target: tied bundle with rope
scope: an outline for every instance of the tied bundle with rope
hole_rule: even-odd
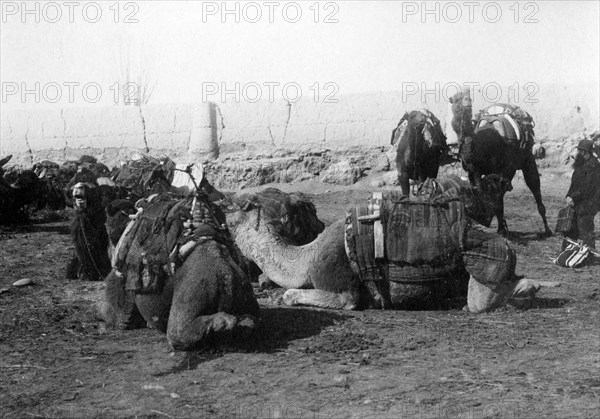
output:
[[[386,280],[405,283],[443,280],[462,268],[461,252],[464,246],[469,224],[464,205],[458,198],[450,198],[442,194],[434,196],[422,195],[410,200],[399,193],[390,193],[383,197],[380,210],[377,220],[382,222],[384,257],[375,258],[375,249],[377,245],[375,237],[374,219],[368,206],[355,207],[348,212],[346,220],[346,243],[349,257],[358,267],[359,275],[363,281],[377,281]]]
[[[390,262],[390,281],[417,282],[441,279],[453,272],[461,266],[461,251],[464,245],[469,224],[464,205],[458,198],[452,198],[441,194],[436,196],[418,195],[413,199],[390,197],[382,207],[382,217],[387,257]]]
[[[449,278],[457,278],[468,272],[479,282],[487,284],[504,284],[514,281],[517,259],[516,254],[503,237],[496,234],[487,233],[472,227],[469,214],[469,208],[465,206],[461,193],[454,188],[444,188],[433,179],[421,189],[415,198],[410,199],[393,192],[383,196],[380,214],[375,216],[368,206],[354,207],[346,215],[346,241],[347,253],[363,282],[391,282],[410,284],[444,281]],[[377,240],[374,225],[380,221],[383,228],[383,256],[376,257]]]
[[[159,177],[163,180],[166,186],[170,185],[174,177],[176,165],[169,157],[163,157],[159,159],[146,155],[141,155],[139,158],[131,159],[126,162],[123,166],[117,169],[111,174],[111,178],[118,184],[130,190],[132,195],[140,197],[145,196],[147,191],[152,187],[152,183]]]
[[[588,259],[589,255],[594,255],[600,258],[600,253],[592,249],[581,241],[575,241],[564,235],[563,234],[563,239],[566,245],[559,255],[555,258],[552,259],[552,262],[557,265],[562,267],[575,268],[582,266]]]
[[[481,178],[481,188],[475,188],[467,181],[455,175],[449,175],[443,178],[437,179],[428,178],[424,183],[419,186],[418,194],[423,195],[434,196],[443,194],[446,199],[459,199],[465,206],[467,216],[476,222],[488,228],[495,214],[494,210],[498,204],[497,201],[504,191],[512,189],[511,182],[494,173]]]

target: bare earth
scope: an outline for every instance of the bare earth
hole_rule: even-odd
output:
[[[406,312],[372,310],[352,312],[282,306],[280,289],[261,291],[255,288],[262,310],[261,328],[250,342],[224,345],[195,352],[170,352],[165,336],[155,330],[112,331],[104,329],[94,318],[93,303],[99,296],[103,284],[65,280],[64,267],[73,250],[68,234],[68,221],[27,226],[0,231],[0,288],[9,288],[0,294],[0,412],[3,417],[36,417],[367,418],[397,417],[408,418],[596,418],[600,407],[600,264],[571,271],[549,263],[560,247],[559,237],[541,238],[542,226],[533,198],[519,175],[505,201],[512,244],[519,254],[517,273],[545,283],[539,294],[538,307],[527,310],[506,307],[489,314],[471,315],[459,310]],[[313,182],[272,186],[309,193],[322,219],[330,224],[374,190],[369,185],[377,174],[348,188]],[[552,228],[570,179],[559,170],[543,169],[542,190]],[[16,279],[31,278],[36,285],[19,288],[10,286]]]

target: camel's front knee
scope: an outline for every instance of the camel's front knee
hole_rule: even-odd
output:
[[[147,323],[148,327],[156,329],[162,332],[166,332],[169,320],[169,316],[171,305],[171,299],[159,294],[137,294],[135,297],[135,303],[139,311]]]
[[[190,322],[183,323],[172,318],[170,319],[167,332],[167,338],[174,350],[188,350],[196,348],[202,345],[213,338],[224,337],[234,337],[247,338],[256,327],[256,321],[253,316],[247,315],[237,316],[223,312],[219,312],[215,314],[199,316]]]
[[[131,329],[145,327],[146,323],[137,308],[132,295],[125,290],[124,278],[114,270],[109,273],[105,280],[105,286],[103,299],[96,304],[96,313],[99,318],[105,322],[107,327],[118,329]]]
[[[492,310],[508,302],[516,302],[516,306],[524,307],[523,304],[517,304],[525,300],[531,300],[540,288],[540,284],[535,281],[526,279],[522,279],[518,281],[499,284],[485,284],[477,281],[471,276],[469,283],[467,300],[469,312],[476,313],[480,313]]]
[[[514,285],[509,283],[503,284],[486,284],[476,281],[472,275],[469,280],[467,302],[469,312],[474,313],[481,313],[495,309],[502,305],[509,297]]]

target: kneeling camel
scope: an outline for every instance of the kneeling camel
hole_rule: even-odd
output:
[[[352,232],[348,220],[340,220],[327,227],[314,241],[302,246],[289,245],[280,237],[272,233],[269,218],[264,216],[260,203],[260,197],[255,194],[238,197],[238,203],[242,209],[228,215],[228,223],[236,243],[244,255],[259,266],[262,271],[274,282],[287,289],[284,295],[284,302],[290,305],[306,305],[334,309],[391,308],[395,309],[414,308],[416,303],[438,298],[453,290],[459,294],[467,293],[467,305],[470,312],[477,313],[491,310],[498,307],[511,297],[532,296],[539,289],[538,285],[515,276],[516,256],[504,238],[498,235],[485,233],[475,228],[464,226],[464,245],[460,249],[460,254],[455,267],[447,269],[436,278],[429,278],[418,281],[404,280],[396,281],[390,275],[392,263],[384,257],[376,263],[376,279],[366,282],[359,272],[360,261],[355,250],[357,245],[356,231]],[[483,253],[492,248],[494,252],[489,265],[490,257]]]

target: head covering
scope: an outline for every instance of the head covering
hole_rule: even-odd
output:
[[[593,153],[594,151],[594,142],[588,139],[582,139],[578,144],[577,149],[582,150],[583,150],[589,153]]]

